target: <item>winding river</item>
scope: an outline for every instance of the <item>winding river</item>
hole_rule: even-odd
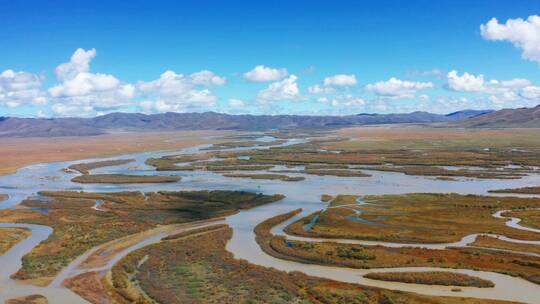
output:
[[[305,264],[277,259],[262,252],[255,240],[253,228],[267,218],[299,208],[304,209],[301,214],[274,228],[273,233],[284,234],[283,226],[303,216],[325,208],[327,204],[320,201],[321,194],[335,195],[340,194],[360,195],[383,194],[399,194],[415,192],[429,192],[471,194],[486,194],[492,189],[526,187],[540,184],[540,172],[514,180],[461,179],[454,181],[438,180],[430,177],[410,176],[400,173],[362,170],[369,173],[372,177],[343,177],[307,175],[299,173],[287,173],[292,176],[304,176],[305,180],[297,182],[285,182],[277,180],[256,180],[224,177],[220,174],[206,171],[158,172],[143,163],[147,158],[167,155],[201,153],[208,145],[174,151],[149,152],[126,155],[108,159],[134,158],[135,162],[123,165],[96,169],[92,173],[124,173],[146,175],[182,175],[181,182],[162,184],[125,184],[121,185],[93,184],[78,184],[70,181],[74,175],[61,170],[74,163],[89,162],[104,159],[93,159],[32,165],[19,170],[14,174],[0,177],[0,193],[8,194],[9,198],[0,204],[0,208],[9,208],[18,204],[21,200],[42,190],[63,190],[103,192],[123,191],[194,190],[239,190],[259,192],[266,194],[283,194],[287,197],[282,201],[243,211],[224,220],[233,228],[233,236],[226,248],[238,258],[245,259],[252,263],[287,271],[301,271],[310,275],[342,281],[398,290],[415,292],[428,295],[463,296],[517,301],[531,303],[540,303],[540,287],[523,279],[497,273],[471,270],[418,267],[408,267],[366,270]],[[21,264],[21,257],[52,233],[52,229],[45,226],[4,223],[0,227],[26,227],[32,231],[32,236],[16,245],[0,258],[0,302],[16,296],[38,293],[48,297],[50,303],[87,303],[85,301],[61,285],[62,279],[85,271],[78,268],[82,258],[77,259],[48,287],[36,287],[11,280],[10,275],[17,271]],[[433,270],[459,272],[491,280],[497,285],[493,288],[462,287],[462,292],[454,293],[449,286],[431,286],[371,280],[363,277],[367,272],[400,271],[429,271]],[[465,246],[476,239],[476,235],[468,235],[455,244],[402,244],[348,240],[332,240],[346,243],[381,244],[394,247],[417,246],[439,249],[449,246]],[[157,241],[166,234],[155,234],[127,249],[114,258],[114,262],[134,250]],[[533,229],[519,225],[519,219],[508,219],[507,225],[517,229]],[[302,143],[306,140],[290,139],[280,146]],[[318,239],[287,236],[288,238],[315,241],[323,241]],[[265,137],[259,140],[267,143],[273,139]],[[504,218],[504,210],[494,215]],[[112,262],[99,270],[110,269]],[[258,146],[254,149],[265,149],[269,147]],[[239,151],[253,148],[235,148]],[[101,210],[97,201],[95,208]]]

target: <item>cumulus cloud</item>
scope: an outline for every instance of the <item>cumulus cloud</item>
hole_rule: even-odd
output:
[[[246,104],[247,103],[243,100],[232,98],[228,101],[229,106],[234,107],[244,107]]]
[[[340,95],[335,98],[331,100],[331,105],[335,107],[344,107],[348,108],[353,107],[363,107],[366,103],[366,102],[363,98],[349,94],[344,94],[346,95]]]
[[[225,78],[215,75],[212,71],[205,70],[188,75],[178,74],[173,71],[169,70],[161,74],[158,79],[148,82],[139,82],[138,89],[147,99],[140,104],[141,108],[147,112],[153,111],[162,112],[179,112],[189,110],[197,110],[201,108],[210,107],[214,106],[219,98],[208,88],[212,86],[225,84]]]
[[[512,43],[516,47],[522,50],[522,58],[527,60],[534,61],[540,64],[540,16],[532,15],[526,20],[520,18],[514,19],[508,19],[505,23],[501,23],[495,18],[493,18],[486,23],[480,26],[481,34],[484,39],[494,41],[507,41]]]
[[[79,73],[88,72],[90,69],[90,62],[97,54],[94,48],[87,51],[79,47],[72,55],[69,62],[61,64],[55,70],[57,78],[60,80],[65,80],[75,78]]]
[[[475,76],[466,72],[459,76],[456,70],[451,70],[447,75],[447,88],[454,91],[467,92],[481,92],[485,90],[484,82],[484,76],[482,75]]]
[[[135,87],[130,84],[124,84],[114,76],[109,74],[93,73],[90,72],[90,62],[96,55],[95,48],[87,51],[78,48],[71,57],[69,62],[61,64],[56,68],[56,75],[60,83],[48,89],[50,95],[56,103],[52,108],[55,113],[62,116],[82,116],[114,110],[127,105],[131,99],[135,96]]]
[[[208,70],[202,70],[202,71],[195,73],[191,74],[191,77],[193,84],[197,85],[201,85],[208,86],[216,85],[220,86],[225,84],[227,80],[223,77],[221,77]]]
[[[450,71],[447,76],[447,88],[454,91],[461,92],[476,93],[487,98],[496,109],[505,106],[513,107],[515,102],[525,99],[530,100],[539,100],[535,94],[535,86],[533,86],[531,81],[527,79],[517,78],[499,81],[500,80],[486,80],[483,75],[475,75],[464,72],[461,76],[455,71]]]
[[[37,75],[21,71],[17,72],[12,70],[5,70],[0,75],[0,105],[14,108],[15,107],[26,104],[42,105],[47,104],[48,100],[46,94],[41,89],[43,78]]]
[[[531,100],[540,101],[540,86],[525,86],[521,91],[520,96],[526,99]]]
[[[357,84],[357,80],[355,75],[353,74],[348,74],[350,75],[344,74],[338,74],[328,77],[327,76],[324,80],[324,85],[327,86],[353,86]]]
[[[308,87],[308,92],[312,94],[329,94],[334,93],[341,87],[345,87],[353,86],[357,84],[357,80],[355,74],[346,75],[348,74],[338,74],[324,78],[323,85],[318,84]]]
[[[263,65],[257,65],[256,67],[249,71],[243,74],[243,77],[247,80],[253,82],[262,82],[275,81],[280,80],[284,78],[288,75],[288,71],[284,68],[279,69],[267,67]]]
[[[393,77],[386,81],[381,81],[371,84],[366,85],[365,90],[373,92],[379,96],[395,99],[414,98],[417,91],[425,89],[433,88],[434,84],[431,82],[418,82],[402,80]]]
[[[290,75],[290,76],[280,81],[275,82],[270,84],[267,88],[263,90],[258,93],[257,98],[260,102],[276,101],[291,100],[295,100],[300,99],[300,92],[298,86],[296,82],[298,77],[294,75]]]

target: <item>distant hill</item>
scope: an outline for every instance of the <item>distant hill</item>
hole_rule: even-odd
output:
[[[494,110],[461,110],[463,111],[459,111],[451,113],[446,115],[446,117],[450,118],[453,120],[458,120],[468,118],[470,118],[482,115],[489,113],[494,112]]]
[[[451,123],[451,125],[465,127],[488,128],[540,128],[540,105],[532,108],[506,109],[493,112],[478,116],[471,117]]]
[[[479,115],[478,111],[467,110],[444,115],[425,112],[416,112],[400,114],[369,114],[365,113],[353,115],[339,116],[274,115],[232,115],[212,112],[198,113],[166,113],[149,115],[138,113],[113,113],[92,118],[54,118],[48,119],[32,118],[0,117],[0,137],[41,137],[98,135],[112,131],[162,131],[185,130],[245,130],[250,131],[276,129],[301,128],[320,128],[343,127],[362,125],[406,123],[425,123],[448,122],[467,117]]]

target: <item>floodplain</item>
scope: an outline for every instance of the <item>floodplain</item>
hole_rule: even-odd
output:
[[[0,178],[6,195],[0,209],[0,263],[10,263],[9,273],[0,275],[0,300],[29,298],[40,302],[45,297],[51,304],[69,298],[71,303],[231,303],[483,303],[538,302],[540,253],[540,200],[534,190],[540,183],[540,141],[535,130],[467,130],[406,125],[327,130],[296,130],[233,134],[229,132],[195,141],[195,137],[172,140],[183,149],[136,153],[130,148],[114,157],[72,161],[33,165]]]

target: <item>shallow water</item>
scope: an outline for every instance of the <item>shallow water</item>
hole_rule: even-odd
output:
[[[209,144],[175,151],[150,152],[125,155],[106,159],[117,159],[134,158],[135,162],[118,166],[95,169],[92,173],[124,173],[146,175],[177,175],[182,177],[181,182],[161,184],[128,184],[118,185],[96,184],[78,184],[70,181],[75,175],[60,170],[72,164],[105,159],[94,159],[33,165],[21,169],[14,174],[0,177],[0,193],[8,194],[9,198],[0,204],[0,208],[8,208],[17,204],[26,197],[35,195],[42,190],[65,190],[101,192],[126,191],[141,191],[145,192],[163,190],[179,191],[184,190],[239,190],[259,192],[266,194],[283,194],[287,197],[279,202],[243,211],[225,220],[234,230],[233,236],[227,247],[236,257],[245,259],[253,263],[288,271],[301,271],[308,274],[343,281],[433,295],[467,296],[515,300],[527,302],[540,302],[540,294],[538,285],[514,277],[488,272],[477,272],[470,270],[441,270],[466,273],[490,279],[496,283],[496,287],[487,289],[471,288],[462,288],[463,292],[457,293],[451,292],[449,287],[417,285],[369,280],[362,277],[365,273],[375,271],[386,271],[381,269],[362,270],[304,264],[276,259],[262,252],[255,240],[253,230],[256,225],[267,218],[299,208],[304,209],[300,217],[322,209],[328,204],[319,201],[322,194],[336,195],[341,194],[361,195],[380,194],[398,194],[416,192],[427,192],[471,194],[488,194],[487,190],[531,186],[540,184],[540,174],[532,174],[518,180],[460,179],[456,181],[437,180],[429,177],[411,176],[400,173],[363,170],[372,177],[349,177],[317,176],[298,173],[287,173],[292,176],[304,176],[305,180],[297,182],[285,182],[277,180],[259,180],[223,177],[221,174],[205,171],[159,172],[143,163],[148,158],[169,155],[198,153]],[[35,231],[31,237],[16,246],[0,258],[0,265],[10,265],[9,271],[0,274],[0,299],[6,299],[9,294],[33,293],[37,291],[48,296],[51,304],[63,293],[70,293],[56,283],[48,288],[29,287],[10,280],[7,272],[14,273],[20,266],[20,258],[50,234],[52,230],[47,227],[40,228],[34,227]],[[283,146],[306,142],[306,140],[292,139],[278,146]],[[299,218],[298,216],[272,230],[276,233],[281,233],[284,225]],[[458,243],[442,245],[461,245],[474,240],[470,235]],[[392,271],[402,270],[419,271],[424,268],[393,268]],[[229,150],[249,150],[252,148],[234,148]],[[422,245],[443,248],[440,244]],[[271,147],[256,147],[256,149],[266,149]],[[99,209],[100,205],[96,202],[95,208]],[[149,238],[148,243],[157,241]]]

